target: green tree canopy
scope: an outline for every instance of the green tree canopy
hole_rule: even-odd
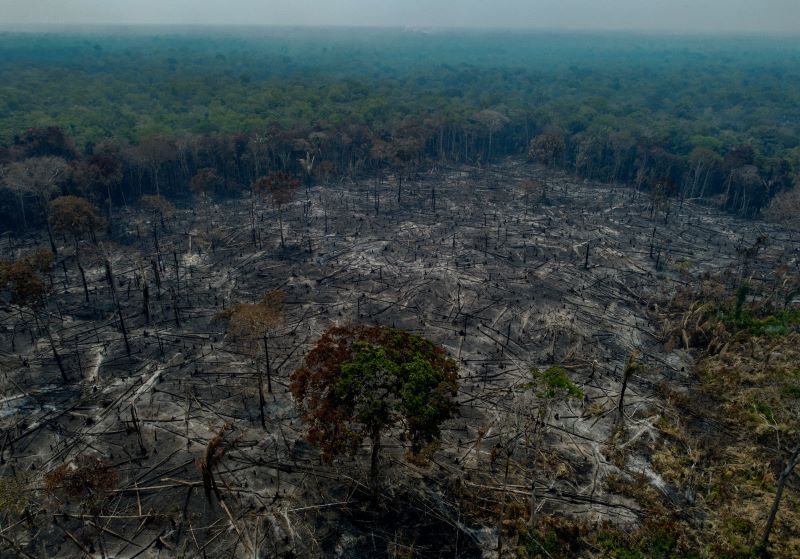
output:
[[[445,350],[420,336],[400,329],[376,326],[336,326],[327,330],[307,355],[303,365],[292,374],[291,390],[308,425],[308,441],[322,449],[325,458],[330,459],[346,451],[352,452],[368,437],[372,444],[372,477],[376,476],[381,433],[396,427],[411,444],[412,451],[417,452],[440,437],[440,423],[453,416],[457,408],[454,396],[457,390],[456,363],[445,354]]]

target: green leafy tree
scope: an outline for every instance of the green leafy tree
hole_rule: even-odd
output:
[[[565,369],[559,366],[555,366],[542,371],[534,368],[531,372],[533,379],[529,386],[535,390],[536,394],[548,404],[553,401],[571,398],[582,399],[584,395],[583,391],[574,384],[570,379]]]
[[[410,443],[412,453],[418,453],[439,438],[441,423],[454,415],[457,407],[454,397],[458,387],[456,363],[446,355],[445,350],[419,335],[393,328],[374,326],[336,327],[327,329],[306,357],[303,366],[294,371],[290,388],[308,425],[308,441],[322,449],[324,458],[329,460],[344,452],[354,452],[365,438],[371,442],[370,486],[376,497],[382,434],[397,428]]]
[[[566,370],[560,366],[554,366],[542,371],[536,368],[531,369],[531,381],[522,385],[524,391],[512,406],[516,411],[515,423],[522,428],[522,438],[516,437],[514,445],[522,441],[530,457],[531,463],[535,465],[535,453],[543,451],[542,442],[546,434],[553,409],[560,403],[573,399],[582,400],[585,394],[579,387],[572,382]],[[532,473],[530,485],[530,507],[529,528],[533,529],[535,524],[536,498],[536,482],[535,477]],[[506,448],[507,458],[510,458],[509,449]]]

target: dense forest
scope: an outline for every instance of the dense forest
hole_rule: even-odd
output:
[[[188,182],[198,169],[214,168],[223,180],[222,189],[231,193],[267,172],[280,170],[324,180],[392,166],[408,174],[440,160],[483,164],[501,156],[522,154],[589,179],[623,183],[684,198],[712,198],[729,211],[752,217],[775,195],[792,187],[800,159],[800,69],[800,41],[792,37],[660,36],[656,35],[372,30],[269,28],[121,28],[76,28],[69,32],[6,32],[0,35],[0,158],[6,176],[30,157],[53,156],[68,162],[56,185],[65,192],[87,195],[99,204],[124,203],[145,194],[186,195]],[[43,219],[42,196],[7,176],[0,199],[2,222],[7,229]]]

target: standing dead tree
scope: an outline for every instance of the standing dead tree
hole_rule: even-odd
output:
[[[278,172],[259,179],[253,183],[252,187],[254,191],[263,197],[270,196],[274,205],[278,207],[279,225],[280,229],[281,249],[285,248],[285,243],[283,221],[283,206],[292,201],[296,190],[300,186],[300,182],[295,178],[285,172]]]
[[[52,255],[38,250],[32,257],[11,262],[0,262],[0,291],[7,291],[10,303],[21,309],[28,309],[37,323],[43,325],[52,352],[61,376],[64,382],[69,382],[65,366],[56,345],[50,324],[50,317],[47,308],[48,287],[41,275],[49,272],[52,266]]]
[[[770,538],[787,480],[791,475],[800,460],[800,444],[798,444],[787,461],[779,476],[776,492],[773,502],[760,542],[760,547],[758,551],[763,555],[767,553]]]
[[[6,173],[4,179],[18,195],[23,219],[23,223],[27,223],[24,203],[24,199],[27,194],[33,194],[47,219],[50,210],[49,201],[61,192],[59,184],[67,178],[69,168],[66,161],[59,157],[44,156],[32,158],[11,164]],[[52,252],[57,255],[56,246],[54,242],[50,220],[46,219],[47,232]]]
[[[112,297],[117,313],[121,331],[123,338],[127,355],[131,356],[131,349],[129,341],[127,329],[125,323],[121,305],[118,295],[116,291],[115,279],[110,259],[108,255],[106,255],[104,262],[106,277]]]
[[[73,238],[76,263],[80,273],[86,302],[89,303],[89,295],[85,272],[80,260],[80,239],[85,233],[89,233],[94,241],[96,231],[102,228],[103,222],[97,210],[89,201],[84,198],[73,196],[64,196],[52,200],[49,205],[50,209],[49,223],[54,231],[71,234]]]
[[[267,385],[267,392],[272,394],[272,371],[269,350],[269,339],[283,323],[283,293],[279,290],[271,290],[256,304],[239,303],[234,305],[227,311],[229,318],[228,335],[239,349],[254,360],[258,374],[259,410],[262,427],[266,428],[265,411],[265,401],[263,381],[263,372],[266,371]],[[262,354],[264,362],[263,368],[258,365]]]
[[[530,197],[532,194],[537,195],[537,201],[547,201],[547,183],[545,180],[533,179],[526,179],[521,181],[517,185],[517,189],[523,194],[525,205],[527,215],[529,209]]]
[[[193,195],[199,198],[204,211],[205,217],[206,232],[210,231],[211,223],[211,217],[209,207],[211,197],[224,183],[223,179],[217,173],[215,169],[211,168],[200,168],[192,178],[189,185]]]
[[[153,241],[159,267],[163,266],[157,223],[157,219],[160,224],[162,231],[166,229],[165,219],[170,219],[175,213],[175,206],[162,196],[152,195],[147,195],[140,198],[139,203],[144,208],[151,214],[151,220]]]
[[[618,402],[618,414],[620,419],[623,417],[624,399],[628,383],[633,374],[644,369],[644,364],[638,360],[638,352],[632,352],[629,356],[628,360],[623,372],[623,377]]]

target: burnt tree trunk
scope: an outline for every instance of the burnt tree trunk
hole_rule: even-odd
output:
[[[786,482],[800,459],[800,444],[798,444],[787,462],[785,467],[781,473],[778,482],[775,496],[760,543],[760,555],[765,556],[766,554],[770,536],[782,497]]]
[[[397,200],[398,207],[401,203],[402,178],[402,173],[399,173],[398,176]]]
[[[51,349],[61,376],[65,383],[71,382],[68,377],[61,357],[57,350],[56,346],[49,323],[49,316],[43,322],[48,339],[49,344]]]
[[[110,261],[106,258],[105,263],[105,267],[108,281],[114,303],[116,307],[125,346],[127,355],[130,356],[131,352],[129,341],[122,311],[118,296],[117,296],[113,273]]]
[[[624,398],[627,387],[628,382],[632,374],[637,367],[635,357],[631,354],[625,368],[623,373],[623,377],[621,389],[618,404],[618,410],[620,417],[623,415],[624,402]]]
[[[370,437],[371,441],[370,481],[370,486],[371,496],[373,503],[377,503],[379,490],[379,457],[381,446],[381,436],[379,428],[374,428],[371,433]]]
[[[85,271],[81,263],[79,253],[79,248],[78,239],[76,235],[75,240],[75,254],[76,264],[78,268],[81,279],[84,292],[85,298],[86,303],[89,303],[89,298],[88,285],[86,280]]]
[[[585,254],[584,268],[588,270],[588,264],[589,260],[590,250],[591,241],[587,241],[586,249]]]
[[[271,375],[271,370],[270,359],[268,349],[268,338],[266,335],[263,337],[263,341],[265,356],[265,366],[267,374],[267,391],[272,394]]]
[[[264,408],[265,408],[265,399],[263,387],[263,373],[259,367],[258,374],[258,382],[259,404],[259,411],[262,428],[266,429],[266,424]]]
[[[285,241],[283,228],[282,211],[282,205],[278,205],[279,221],[280,234],[281,244],[281,248],[285,250]]]
[[[146,279],[143,282],[143,286],[142,290],[143,294],[143,311],[145,315],[145,324],[149,325],[151,320],[149,302],[150,297],[149,294],[149,285]]]
[[[58,252],[53,238],[52,230],[50,222],[49,217],[46,216],[45,223],[46,221],[48,237],[52,252],[54,256],[58,256]]]

